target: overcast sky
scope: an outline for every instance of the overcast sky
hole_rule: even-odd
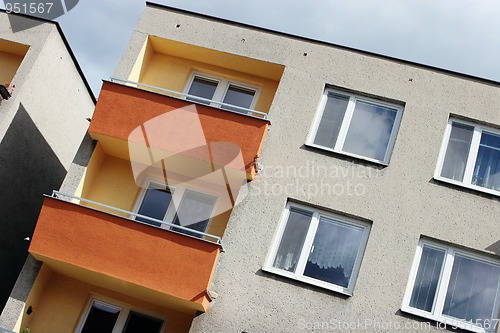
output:
[[[500,81],[500,0],[324,0],[320,1],[268,0],[154,0],[153,2],[257,26],[334,43],[485,78]],[[94,92],[98,96],[102,79],[108,79],[112,74],[145,7],[145,0],[81,0],[75,8],[58,19],[73,50]]]

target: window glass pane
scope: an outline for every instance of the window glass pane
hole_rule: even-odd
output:
[[[449,141],[441,172],[441,176],[447,178],[459,181],[463,181],[463,178],[466,166],[473,134],[474,128],[470,126],[453,122]]]
[[[208,79],[199,77],[195,77],[188,92],[189,96],[190,95],[196,96],[211,100],[213,98],[218,85],[218,81]],[[204,104],[211,104],[205,101],[200,101],[199,99],[188,97],[185,99],[192,101]]]
[[[445,256],[445,251],[440,249],[424,246],[422,252],[410,302],[411,307],[430,312],[432,311],[438,287],[441,272]]]
[[[112,332],[117,320],[120,313],[120,308],[108,305],[100,302],[94,301],[87,317],[81,333],[110,333]]]
[[[172,197],[171,192],[163,189],[150,188],[146,190],[144,198],[138,211],[138,215],[139,214],[154,218],[162,221],[166,213]],[[136,220],[158,226],[161,226],[161,224],[143,218],[137,217]]]
[[[252,104],[253,99],[255,95],[255,90],[245,88],[232,85],[230,85],[228,89],[224,98],[223,102],[229,104],[245,108],[250,108]],[[222,106],[223,109],[231,110],[242,113],[246,113],[244,111],[234,108],[227,106]]]
[[[328,93],[325,108],[314,140],[314,144],[334,149],[338,136],[349,101],[349,97]]]
[[[131,311],[128,317],[123,333],[159,333],[161,329],[164,321],[150,316]]]
[[[215,197],[199,193],[192,191],[186,190],[176,214],[173,223],[179,225],[202,232],[206,231],[216,201]],[[178,228],[173,228],[173,230],[197,237],[203,237],[198,234],[188,232]]]
[[[320,280],[347,288],[350,280],[360,246],[363,233],[363,228],[347,225],[321,216],[310,254],[305,268],[304,275]]]
[[[381,161],[384,161],[393,129],[395,120],[397,115],[397,110],[364,102],[357,101],[342,150],[347,152]]]
[[[498,313],[492,313],[496,302],[498,302],[499,292],[500,267],[495,265],[465,257],[460,255],[455,255],[455,257],[449,284],[444,305],[443,314],[449,316],[459,319],[476,322],[479,318],[483,324],[486,320],[497,319]]]
[[[481,138],[479,149],[473,176],[472,183],[473,184],[487,188],[500,191],[500,136],[491,133],[483,132]]]
[[[295,272],[295,271],[304,243],[311,221],[312,213],[292,208],[291,207],[285,229],[273,264],[273,267],[285,270],[291,272]]]

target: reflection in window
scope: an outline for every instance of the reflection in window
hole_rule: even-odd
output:
[[[288,203],[280,228],[281,232],[275,239],[273,249],[266,263],[264,269],[271,272],[325,288],[347,294],[351,294],[353,289],[366,244],[370,228],[368,224],[326,212],[306,206],[293,203]]]
[[[488,132],[483,132],[481,138],[473,176],[472,184],[495,190],[500,190],[500,135],[496,135]]]
[[[367,157],[384,162],[397,114],[397,109],[393,109],[369,103],[358,101],[356,104],[343,148],[344,151],[358,155]]]
[[[305,268],[304,275],[320,280],[347,288],[353,271],[356,259],[364,231],[363,228],[349,225],[330,219],[324,217],[320,217],[318,228],[314,239],[312,248]]]
[[[196,76],[193,80],[191,84],[190,88],[188,92],[188,95],[200,97],[205,99],[212,100],[215,94],[219,82],[215,80],[212,80]],[[188,96],[186,99],[191,101],[200,103],[205,104],[210,104],[210,102],[201,100],[193,97]]]
[[[205,232],[208,226],[215,204],[216,198],[214,197],[188,190],[186,190],[183,197],[174,219],[173,224],[179,225],[194,230]],[[191,233],[188,231],[178,228],[174,228],[172,229],[196,237],[202,237],[202,235],[195,233]]]
[[[402,310],[410,313],[441,322],[453,321],[454,326],[463,327],[470,330],[481,331],[485,322],[498,322],[500,301],[500,260],[434,242],[422,240],[419,245],[420,254],[417,254],[413,269],[418,268],[415,276],[410,280]]]
[[[186,99],[190,101],[222,108],[222,109],[234,111],[240,113],[247,114],[248,111],[243,110],[239,108],[252,109],[257,93],[257,89],[247,87],[243,84],[234,83],[224,78],[213,78],[197,75],[196,74],[188,87]],[[222,105],[221,103],[224,103],[228,105]],[[200,98],[206,99],[202,101]]]
[[[286,270],[294,273],[299,259],[310,224],[312,216],[311,212],[303,211],[292,208],[291,207],[285,230],[281,239],[277,254],[276,254],[273,266],[280,269]]]
[[[329,92],[325,108],[314,139],[314,144],[334,149],[337,141],[349,101],[349,97],[336,94]]]
[[[435,178],[455,184],[481,191],[493,194],[500,195],[500,133],[492,129],[455,119],[450,119],[448,125],[447,134],[443,141],[442,154],[436,170]]]
[[[402,108],[397,106],[369,100],[353,95],[332,91],[327,89],[323,97],[320,119],[308,140],[309,144],[322,148],[367,159],[384,164],[388,163],[402,114]]]
[[[443,314],[451,317],[468,321],[481,322],[488,320],[497,315],[493,313],[499,294],[500,267],[460,255],[456,255],[454,261],[444,305]]]
[[[464,174],[470,149],[474,127],[469,126],[458,123],[454,123],[453,122],[449,141],[441,173],[441,176],[459,181],[462,181]]]
[[[137,214],[153,218],[166,223],[155,222],[142,217],[136,216],[136,220],[160,227],[170,224],[178,225],[186,228],[202,232],[206,232],[217,201],[217,197],[181,187],[171,188],[164,188],[158,183],[150,181],[148,187],[139,197],[136,204]],[[203,235],[180,228],[171,226],[171,230],[183,233],[192,236],[201,238]],[[178,202],[178,208],[174,205]]]
[[[170,191],[165,189],[159,189],[153,185],[147,189],[141,204],[138,211],[138,214],[146,216],[162,221],[165,216],[172,199],[172,195]],[[136,220],[157,226],[161,226],[161,223],[156,222],[151,220],[139,217],[136,217]]]
[[[252,105],[253,100],[255,95],[255,90],[245,88],[236,86],[231,84],[228,89],[225,96],[223,101],[224,103],[232,105],[249,109]],[[230,110],[242,113],[243,111],[237,108],[233,108],[229,106],[222,106],[223,110],[224,109]]]
[[[432,311],[435,299],[435,295],[437,290],[442,267],[444,261],[445,251],[441,249],[436,249],[428,246],[424,246],[419,266],[415,283],[413,289],[410,306],[416,308],[429,312]]]

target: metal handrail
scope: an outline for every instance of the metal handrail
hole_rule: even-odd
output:
[[[66,197],[81,201],[122,213],[127,214],[134,217],[134,219],[130,218],[126,218],[137,223],[145,224],[149,226],[156,227],[156,226],[150,224],[135,220],[137,217],[151,221],[159,224],[162,226],[166,226],[172,228],[183,230],[187,232],[192,233],[215,240],[213,241],[206,239],[194,237],[186,234],[167,229],[165,229],[174,232],[179,233],[186,236],[198,239],[219,245],[222,247],[222,239],[218,236],[217,236],[189,228],[160,220],[154,218],[115,207],[101,203],[91,200],[79,197],[69,194],[55,190],[53,190],[51,196],[55,198],[63,200],[57,196]]]
[[[220,107],[225,106],[232,109],[223,109],[220,110],[241,114],[243,113],[237,111],[231,110],[234,109],[244,112],[243,115],[249,116],[260,119],[268,120],[268,116],[266,113],[226,103],[210,99],[208,99],[188,94],[155,86],[150,85],[143,83],[122,79],[111,77],[111,81],[116,83],[125,84],[132,84],[138,86],[144,87],[161,91],[169,94],[178,96],[182,98],[191,98],[196,101],[200,101],[205,102],[209,104],[216,104]]]

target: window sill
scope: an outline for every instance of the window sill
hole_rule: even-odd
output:
[[[495,332],[497,324],[496,326],[494,325],[498,322],[495,320],[486,321],[485,326],[479,325],[474,325],[470,322],[461,321],[457,319],[437,316],[431,314],[423,311],[405,306],[401,308],[402,312],[413,315],[417,317],[428,319],[442,324],[441,326],[437,326],[443,329],[450,329],[454,330],[458,329],[472,332],[481,333]],[[493,331],[485,329],[486,325],[490,326],[493,330]]]
[[[385,167],[389,166],[388,161],[386,162],[381,161],[358,155],[346,152],[336,150],[322,146],[311,143],[305,143],[304,145],[309,148],[316,150],[322,151],[327,153],[331,153],[333,155],[338,155],[348,157],[353,159],[371,163],[380,167]]]
[[[349,297],[353,296],[353,292],[347,288],[345,288],[324,282],[315,279],[302,276],[301,277],[294,275],[296,274],[291,273],[271,267],[262,267],[262,271],[297,281],[317,287],[335,292]]]
[[[500,197],[500,191],[497,191],[471,184],[466,184],[462,182],[457,181],[442,177],[438,176],[434,176],[433,179],[439,182],[450,184],[459,187],[467,189],[475,192],[479,192],[491,195],[496,197]]]

